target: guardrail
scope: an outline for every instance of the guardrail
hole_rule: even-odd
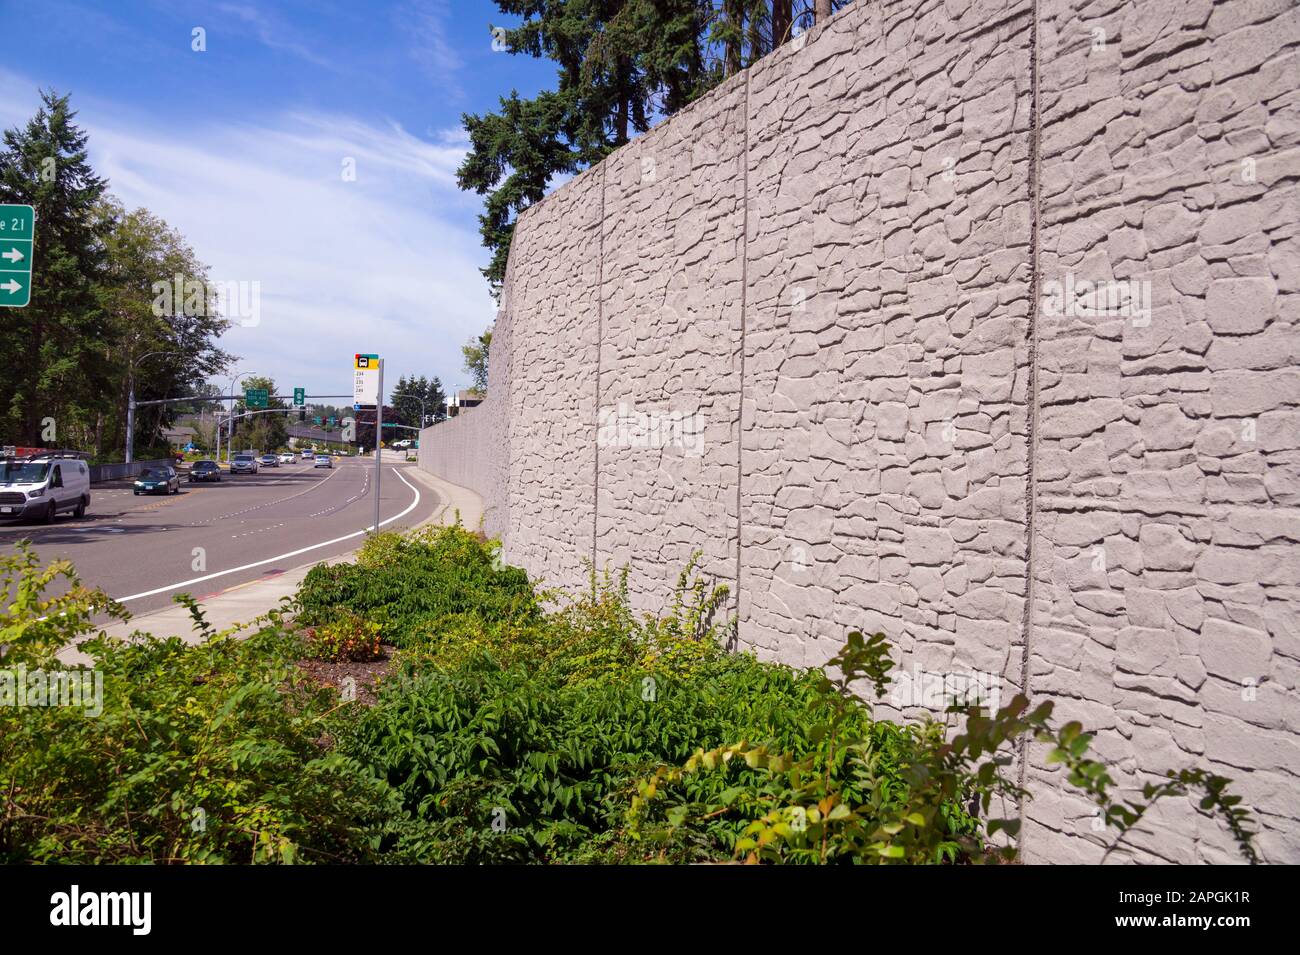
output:
[[[168,466],[173,464],[174,459],[155,459],[157,460],[136,461],[129,464],[121,463],[90,465],[90,483],[93,484],[133,477],[139,474],[144,468]]]

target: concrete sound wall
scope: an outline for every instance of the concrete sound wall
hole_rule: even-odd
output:
[[[1230,775],[1262,820],[1261,846],[1272,861],[1300,861],[1300,668],[1300,368],[1300,11],[1290,2],[996,0],[880,2],[858,2],[584,173],[520,216],[492,347],[490,399],[455,422],[424,432],[421,464],[481,492],[509,559],[556,586],[581,587],[588,564],[630,567],[637,606],[659,608],[692,551],[705,571],[733,589],[741,645],[798,666],[823,663],[853,626],[887,632],[901,673],[890,709],[914,712],[927,674],[975,676],[1007,695],[1021,689],[1102,731],[1096,746],[1131,784],[1195,762]],[[1032,754],[1023,846],[1028,859],[1095,860],[1100,853],[1093,815]],[[1232,857],[1223,829],[1172,802],[1131,843],[1138,860],[1217,861]]]

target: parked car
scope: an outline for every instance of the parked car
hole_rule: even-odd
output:
[[[201,481],[215,481],[220,482],[222,478],[222,472],[217,462],[210,460],[201,460],[194,463],[189,473],[188,479],[190,483]]]
[[[279,462],[282,464],[291,464],[295,462],[296,458],[294,454],[290,452],[291,453],[283,453],[279,455]]]
[[[134,483],[133,490],[133,495],[148,494],[171,494],[180,492],[180,479],[175,469],[170,466],[147,468],[141,471]]]
[[[259,469],[258,460],[254,455],[241,453],[235,455],[232,461],[230,469],[232,475],[244,473],[251,474],[257,474]]]
[[[90,502],[89,467],[76,452],[48,451],[21,458],[4,458],[0,464],[0,516],[42,520],[46,523],[53,523],[59,511],[72,511],[75,516],[83,517]]]
[[[317,454],[314,459],[314,467],[318,468],[323,467],[332,469],[332,459],[330,455],[326,454]]]

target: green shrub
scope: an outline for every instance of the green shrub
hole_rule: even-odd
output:
[[[430,668],[387,683],[374,707],[358,715],[339,735],[339,751],[369,766],[401,796],[410,821],[397,852],[406,861],[471,863],[729,859],[745,823],[720,819],[665,845],[634,842],[627,832],[627,810],[639,778],[661,763],[680,761],[700,746],[714,746],[737,737],[765,740],[819,757],[828,747],[805,740],[803,726],[829,717],[813,676],[737,655],[711,660],[682,677],[633,669],[576,684],[565,683],[554,673],[504,667],[485,655],[450,671]],[[863,710],[842,729],[869,735],[887,755],[910,745],[908,736],[889,723],[873,724]]]
[[[297,640],[273,623],[246,640],[219,634],[196,646],[140,634],[130,642],[98,636],[81,645],[92,661],[88,669],[64,667],[45,652],[53,638],[39,615],[50,606],[40,592],[53,578],[20,556],[0,557],[6,571],[18,577],[22,599],[8,608],[4,637],[8,650],[0,669],[39,668],[47,675],[87,674],[99,687],[97,706],[0,706],[0,862],[265,862],[360,861],[376,859],[389,819],[401,817],[395,795],[358,762],[329,748],[327,733],[338,697],[301,679],[293,663],[303,652]],[[69,569],[59,567],[73,587],[59,605],[67,614],[58,637],[84,637],[92,631],[88,610],[107,606],[103,593],[83,589]]]
[[[384,641],[400,647],[415,646],[456,626],[508,624],[519,627],[541,619],[541,607],[524,571],[495,563],[493,551],[459,525],[446,528],[429,528],[407,535],[381,534],[367,541],[356,564],[318,565],[308,573],[296,598],[298,621],[310,627],[328,623],[344,610],[359,614],[380,627]]]
[[[384,657],[382,637],[379,626],[350,611],[343,611],[334,620],[316,627],[305,628],[302,633],[307,657],[330,662],[346,661],[363,662],[378,660]]]
[[[1031,709],[1022,694],[993,714],[966,703],[948,708],[961,727],[929,720],[905,727],[911,744],[886,753],[875,734],[846,729],[859,720],[863,704],[849,688],[857,679],[867,680],[882,698],[891,668],[885,636],[853,633],[844,647],[817,680],[817,695],[827,703],[828,720],[808,726],[807,739],[824,739],[833,753],[820,761],[795,748],[750,743],[746,738],[714,749],[699,748],[681,767],[662,767],[640,784],[630,812],[631,835],[655,842],[671,842],[721,818],[745,823],[744,835],[733,844],[736,856],[750,862],[929,863],[960,860],[982,862],[1015,859],[1019,820],[989,815],[995,803],[1013,806],[1031,795],[1006,775],[1017,743],[1029,737],[1052,745],[1047,762],[1064,765],[1067,782],[1083,791],[1099,807],[1103,821],[1120,832],[1106,853],[1114,849],[1159,799],[1199,792],[1198,810],[1221,818],[1247,862],[1257,862],[1251,817],[1227,790],[1229,780],[1195,768],[1168,772],[1165,782],[1144,785],[1139,800],[1119,800],[1113,793],[1114,782],[1103,764],[1086,756],[1092,737],[1075,721],[1053,729],[1050,701]],[[720,793],[718,778],[735,784]],[[973,817],[960,809],[969,801]]]

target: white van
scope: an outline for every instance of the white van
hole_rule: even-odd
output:
[[[89,466],[78,454],[67,452],[48,452],[22,457],[0,459],[0,518],[34,519],[53,524],[58,512],[71,512],[78,517],[83,517],[90,502]]]

